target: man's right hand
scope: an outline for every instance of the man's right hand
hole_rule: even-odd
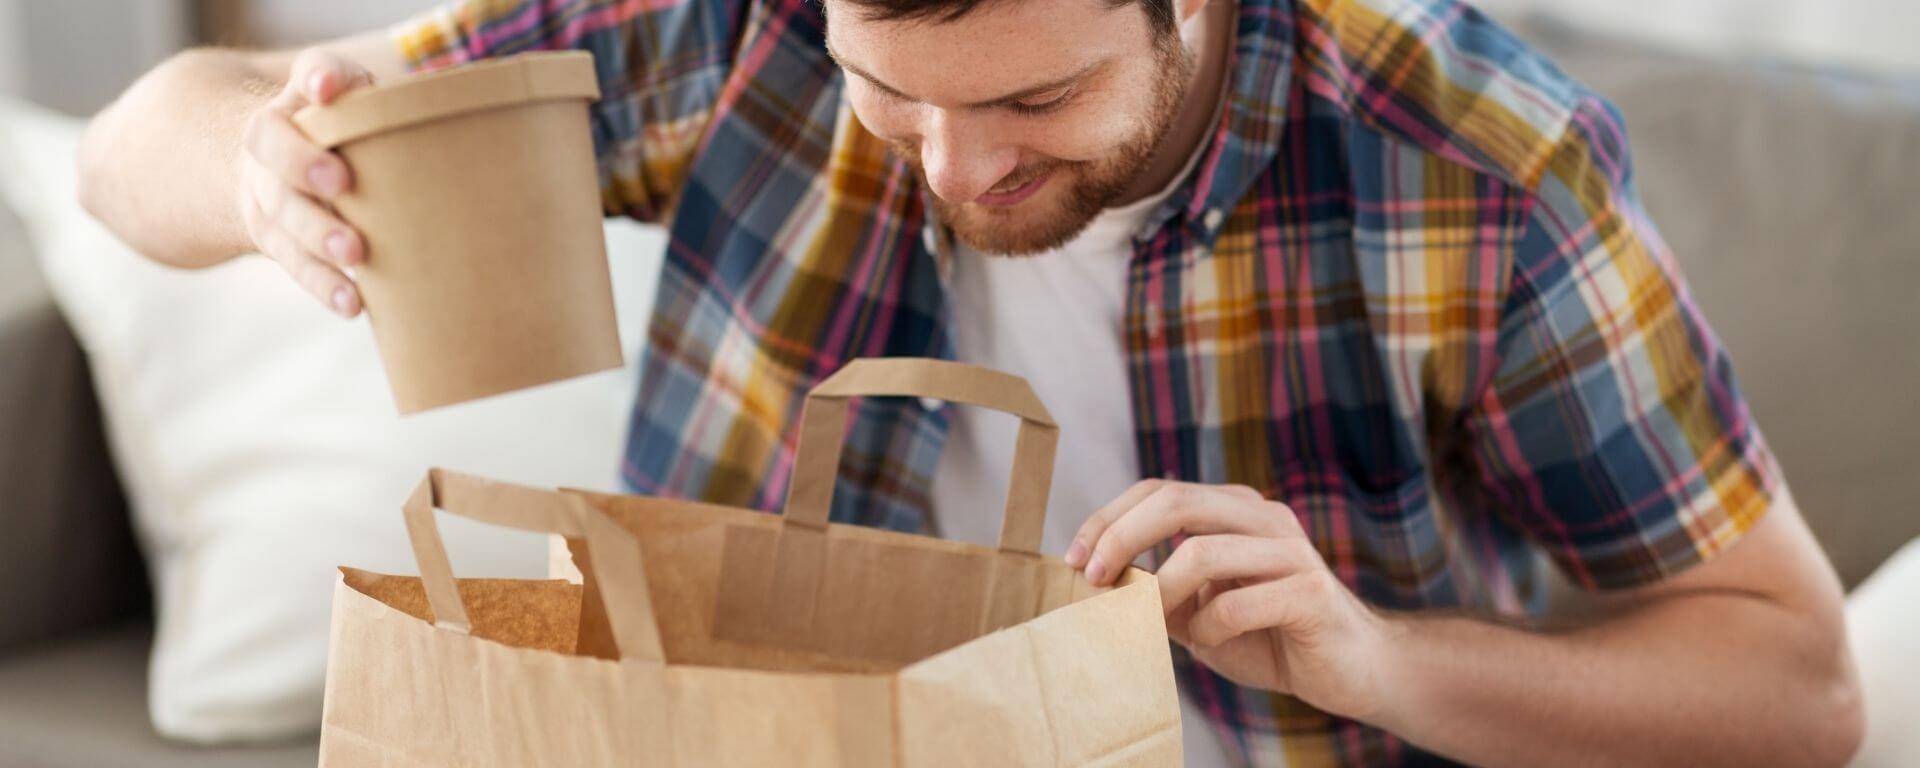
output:
[[[365,261],[365,244],[360,234],[338,216],[330,202],[353,186],[353,173],[341,156],[311,142],[292,122],[291,115],[310,104],[327,104],[353,88],[372,85],[374,75],[355,62],[322,48],[311,48],[295,56],[285,88],[248,118],[242,145],[238,206],[249,237],[259,250],[281,266],[306,291],[343,317],[355,317],[363,306],[351,276],[352,269]]]

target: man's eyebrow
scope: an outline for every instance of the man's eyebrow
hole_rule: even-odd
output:
[[[1087,65],[1070,75],[1046,82],[1032,85],[998,97],[965,105],[970,108],[988,108],[1004,106],[1067,87],[1090,74],[1105,64],[1105,59]],[[895,88],[836,54],[829,45],[828,54],[844,70],[865,80],[881,91],[895,98],[915,102],[924,101]]]

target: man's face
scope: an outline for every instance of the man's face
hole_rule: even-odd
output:
[[[1192,64],[1176,33],[1156,34],[1138,4],[1114,7],[1104,0],[991,0],[958,19],[878,20],[847,0],[827,0],[829,47],[847,73],[847,96],[859,120],[909,163],[933,192],[936,213],[963,243],[987,253],[1032,254],[1065,244],[1123,192],[1148,160],[1177,109]]]

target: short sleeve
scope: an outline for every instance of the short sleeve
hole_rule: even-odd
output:
[[[746,0],[662,0],[640,3],[611,0],[457,0],[394,26],[389,34],[411,71],[431,70],[486,58],[540,50],[581,50],[593,53],[602,96],[590,111],[606,213],[657,222],[671,209],[727,77]]]
[[[1739,390],[1729,358],[1688,293],[1678,269],[1635,194],[1625,131],[1619,113],[1596,96],[1585,94],[1534,188],[1527,230],[1516,246],[1498,334],[1498,370],[1470,409],[1465,424],[1474,495],[1546,551],[1572,580],[1588,589],[1624,588],[1657,580],[1724,551],[1764,515],[1779,487],[1778,468]]]

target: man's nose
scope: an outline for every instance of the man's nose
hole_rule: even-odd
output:
[[[942,112],[935,113],[924,135],[920,149],[922,165],[932,192],[952,205],[971,202],[1013,171],[1018,164],[1019,152],[1014,146],[999,143],[979,123]]]

